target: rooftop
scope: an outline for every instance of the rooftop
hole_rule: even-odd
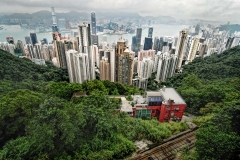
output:
[[[129,104],[129,100],[128,102],[125,97],[121,97],[122,104],[121,111],[126,112],[133,112],[133,110],[131,104]]]
[[[186,104],[184,100],[183,99],[174,88],[169,88],[163,87],[165,88],[161,89],[159,93],[161,93],[162,96],[164,101],[166,101],[163,103],[168,103],[169,98],[170,99],[175,101],[173,102],[176,104]]]
[[[150,97],[155,96],[159,96],[157,97],[161,96],[161,92],[157,91],[150,91],[146,92],[147,96]]]

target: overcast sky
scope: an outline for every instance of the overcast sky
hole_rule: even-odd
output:
[[[66,12],[74,10],[77,11],[84,11],[88,12],[95,11],[97,15],[97,11],[118,11],[118,10],[130,12],[136,12],[143,16],[157,16],[162,15],[167,16],[171,16],[178,19],[189,19],[191,18],[221,21],[225,22],[229,21],[232,23],[240,23],[240,0],[0,0],[0,12],[4,12],[6,13],[13,12],[30,13],[35,12],[41,10],[50,10],[51,6],[55,7],[56,12]]]

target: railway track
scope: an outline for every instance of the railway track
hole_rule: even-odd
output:
[[[186,147],[191,148],[193,148],[194,144],[196,140],[195,138],[195,134],[197,131],[198,130],[193,130],[185,134],[174,139],[168,141],[154,148],[140,154],[127,160],[171,160],[175,158],[175,153],[182,150]]]

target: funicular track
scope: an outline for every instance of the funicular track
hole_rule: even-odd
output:
[[[196,140],[195,137],[195,133],[198,131],[195,129],[193,130],[191,130],[181,135],[174,138],[172,138],[164,143],[147,151],[137,155],[137,156],[127,159],[130,160],[171,160],[175,158],[175,153],[182,150],[186,147],[191,148],[193,148],[194,144]]]

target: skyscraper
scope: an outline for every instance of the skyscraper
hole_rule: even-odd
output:
[[[73,49],[73,45],[72,41],[71,41],[68,39],[61,39],[61,34],[60,34],[56,32],[56,33],[51,34],[53,35],[54,43],[54,47],[56,55],[57,64],[58,64],[57,66],[61,68],[67,68],[66,55],[66,51],[71,50],[69,49]]]
[[[32,44],[33,45],[37,44],[38,42],[36,33],[32,32],[31,31],[30,36]]]
[[[108,80],[112,82],[114,82],[114,78],[115,74],[114,76],[115,68],[115,56],[114,49],[104,48],[105,49],[101,49],[99,50],[100,64],[100,79],[103,80]]]
[[[48,45],[44,44],[42,47],[42,53],[43,59],[47,61],[51,61],[50,51]]]
[[[141,40],[142,32],[142,28],[137,28],[136,39],[136,49],[135,53],[137,54],[140,50],[141,48]]]
[[[198,49],[199,39],[197,36],[195,36],[192,41],[191,44],[191,45],[187,59],[189,62],[193,62],[192,61],[195,57]]]
[[[152,38],[153,32],[153,27],[149,27],[148,33],[148,37],[151,38]]]
[[[69,79],[70,83],[77,82],[76,76],[77,72],[76,74],[76,68],[75,70],[77,63],[76,65],[74,60],[75,56],[78,52],[74,50],[70,50],[66,52],[66,56],[67,64]]]
[[[88,80],[92,80],[95,79],[95,67],[94,62],[93,47],[91,42],[90,25],[85,23],[83,24],[78,26],[79,40],[79,49],[80,53],[86,53],[88,56],[89,71],[89,75]]]
[[[148,50],[152,49],[152,38],[148,37],[145,37],[144,46],[144,50]]]
[[[95,36],[97,32],[96,31],[96,16],[94,12],[92,12],[91,15],[91,24],[92,28],[91,28],[93,36],[94,34]]]
[[[14,48],[15,55],[20,56],[25,56],[24,47],[24,45],[22,41],[20,40],[18,40],[16,44],[15,49]]]
[[[48,42],[47,38],[43,38],[42,43],[44,44],[48,44]]]
[[[159,46],[159,39],[160,38],[156,37],[154,39],[154,46],[153,47],[156,52],[160,51],[158,50]]]
[[[35,57],[33,58],[38,59],[43,59],[42,52],[42,46],[39,42],[37,45],[36,43],[34,47],[35,53]]]
[[[147,87],[147,79],[151,76],[154,64],[154,63],[151,57],[144,57],[143,60],[139,61],[138,64],[138,72],[139,82],[139,86],[137,87],[144,89],[148,88]]]
[[[30,55],[26,55],[30,57],[30,59],[36,58],[35,57],[33,49],[33,45],[31,44],[27,44],[26,47],[27,45],[28,54]]]
[[[177,56],[169,53],[159,53],[158,56],[158,61],[156,61],[158,69],[157,70],[156,80],[162,82],[163,82],[168,78],[172,77],[174,74],[175,69],[177,64]]]
[[[91,35],[92,44],[95,45],[99,46],[98,45],[98,35]]]
[[[136,42],[137,44],[136,40],[136,36],[133,36],[132,39],[132,43],[131,50],[135,52],[136,50]]]
[[[131,85],[132,83],[133,72],[134,62],[133,64],[134,57],[134,53],[129,51],[128,47],[126,46],[125,42],[121,37],[117,43],[117,44],[115,47],[115,82],[119,82],[123,84],[126,84]]]
[[[7,36],[6,39],[6,41],[10,44],[14,44],[14,38],[11,36]]]
[[[227,41],[226,46],[225,48],[228,49],[231,47],[234,39],[234,37],[229,37]]]
[[[184,50],[186,43],[186,42],[188,35],[188,30],[183,30],[179,32],[179,36],[177,45],[176,50],[176,52],[175,53],[178,58],[178,61],[176,69],[180,70],[181,68],[184,54]]]
[[[164,41],[163,37],[160,37],[159,42],[158,51],[161,51],[162,53],[163,44],[164,46]]]
[[[55,13],[55,11],[54,7],[51,7],[52,17],[53,24],[52,25],[52,32],[58,32],[59,30],[57,25],[57,21]]]
[[[82,83],[86,80],[90,80],[89,78],[89,74],[88,55],[85,53],[80,53],[74,50],[69,50],[66,52],[67,66],[69,75],[69,79],[71,83],[74,82],[78,83]]]
[[[31,44],[31,41],[30,36],[25,36],[25,43],[27,44]]]
[[[205,53],[207,45],[206,46],[206,41],[204,41],[201,46],[200,50],[199,51],[199,56],[202,57]]]

